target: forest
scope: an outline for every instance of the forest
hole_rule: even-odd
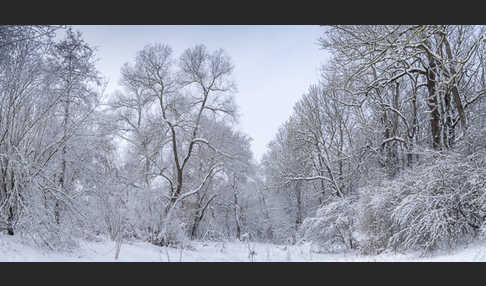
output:
[[[27,245],[50,251],[71,251],[84,242],[105,240],[116,246],[112,255],[117,259],[124,245],[143,242],[159,249],[195,250],[195,243],[241,243],[251,261],[262,250],[254,251],[255,242],[283,247],[307,245],[316,253],[335,255],[350,253],[360,258],[389,253],[416,253],[420,258],[483,242],[486,235],[486,26],[460,25],[350,25],[325,26],[317,47],[328,52],[331,58],[320,68],[320,79],[299,96],[290,117],[282,123],[261,160],[256,160],[251,148],[252,137],[238,129],[239,110],[234,100],[238,95],[231,56],[222,49],[210,50],[203,43],[178,52],[156,38],[120,67],[119,90],[107,94],[105,76],[96,68],[97,50],[87,43],[80,32],[68,26],[27,26],[1,25],[0,30],[0,240],[17,237]]]

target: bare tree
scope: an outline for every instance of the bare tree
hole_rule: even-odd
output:
[[[188,166],[197,146],[202,145],[213,147],[210,138],[200,137],[202,120],[207,116],[233,116],[234,108],[231,97],[231,93],[234,89],[234,84],[229,78],[233,68],[227,56],[221,49],[210,54],[202,44],[186,51],[181,55],[177,71],[175,65],[175,61],[171,58],[172,51],[168,46],[157,44],[148,46],[138,53],[134,66],[126,64],[122,70],[122,83],[127,89],[128,95],[119,95],[114,107],[134,111],[126,115],[120,114],[125,126],[129,127],[123,131],[140,134],[141,130],[142,118],[152,113],[150,120],[153,126],[151,131],[144,129],[146,136],[153,137],[154,131],[163,130],[164,136],[153,142],[153,153],[144,152],[145,162],[145,174],[152,174],[156,177],[160,177],[165,181],[169,191],[167,196],[168,200],[165,206],[164,217],[157,232],[163,236],[159,240],[164,243],[165,228],[178,204],[187,198],[200,192],[207,184],[214,175],[220,171],[220,162],[214,162],[207,168],[207,172],[193,189],[186,189],[185,179]],[[141,141],[142,149],[146,150],[147,140]],[[159,161],[153,158],[159,154]],[[170,154],[168,159],[164,154]]]

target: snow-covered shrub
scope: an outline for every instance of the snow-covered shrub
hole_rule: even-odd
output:
[[[317,247],[319,251],[328,252],[335,252],[350,249],[355,247],[355,238],[353,237],[354,219],[356,215],[355,210],[355,200],[351,198],[336,198],[330,202],[326,203],[316,211],[316,217],[309,217],[305,219],[300,229],[301,238],[300,242],[311,242],[312,245]]]
[[[165,246],[184,248],[188,243],[189,239],[185,228],[185,224],[181,221],[180,216],[172,216],[170,220],[166,222],[166,224],[161,229],[157,236],[157,237],[153,243],[158,245]]]
[[[222,233],[217,231],[211,230],[207,230],[203,235],[201,239],[203,241],[224,242],[229,238]]]
[[[468,155],[472,154],[481,153],[486,149],[486,126],[484,118],[486,117],[485,115],[479,113],[474,116],[478,117],[473,121],[471,121],[471,125],[468,129],[468,131],[461,139],[457,144],[456,149],[463,154],[468,154]],[[483,123],[479,122],[483,120]]]
[[[450,154],[446,157],[411,173],[402,188],[409,190],[410,194],[403,199],[395,208],[392,214],[392,219],[399,230],[390,240],[391,245],[395,248],[409,249],[418,247],[425,252],[444,247],[450,248],[455,246],[459,243],[476,236],[486,214],[485,204],[486,180],[486,167],[482,156],[475,155],[466,157],[454,154]]]
[[[123,205],[123,201],[119,198],[109,198],[106,196],[100,196],[98,203],[100,207],[100,209],[103,219],[104,224],[109,235],[111,240],[115,241],[123,239],[124,234],[124,221],[123,212],[124,208]]]
[[[387,249],[402,250],[416,249],[421,250],[424,254],[436,249],[455,247],[458,243],[465,242],[477,236],[486,216],[486,155],[482,152],[477,152],[468,156],[452,153],[423,164],[412,170],[406,170],[392,180],[385,180],[360,189],[360,197],[358,202],[356,228],[359,235],[359,249],[362,254],[377,254]]]
[[[360,197],[357,203],[356,220],[356,230],[359,234],[358,247],[361,254],[370,255],[378,254],[383,251],[388,247],[388,240],[393,234],[393,223],[391,217],[393,209],[403,195],[401,193],[396,181],[386,181],[382,184],[372,185],[365,187],[360,190]]]
[[[486,223],[483,222],[483,223],[479,230],[479,234],[478,238],[482,241],[486,241]]]
[[[405,171],[393,180],[383,181],[380,185],[363,188],[360,193],[358,222],[357,227],[363,237],[360,241],[360,248],[362,253],[375,254],[387,248],[398,250],[421,249],[424,254],[435,249],[444,248],[451,248],[476,236],[484,220],[486,213],[485,195],[486,189],[486,167],[484,154],[478,153],[468,156],[456,154],[449,154],[414,169]]]
[[[75,218],[70,214],[64,215],[60,224],[55,223],[54,215],[50,209],[44,209],[41,207],[36,207],[36,204],[32,201],[28,201],[30,207],[25,208],[17,224],[17,233],[22,236],[31,239],[34,244],[41,248],[52,250],[71,250],[77,247],[78,245],[76,238],[80,237],[77,229],[79,226],[79,221],[74,221]]]

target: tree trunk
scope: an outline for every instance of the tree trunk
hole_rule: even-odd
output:
[[[417,133],[417,108],[416,103],[417,99],[416,94],[416,87],[414,87],[412,98],[412,117],[413,115],[411,131],[409,130],[407,131],[409,139],[407,158],[407,167],[411,168],[413,164],[413,156],[414,140]]]
[[[238,201],[238,195],[237,182],[238,178],[236,177],[234,177],[233,185],[234,211],[235,220],[236,228],[236,237],[239,241],[241,238],[241,234],[240,215],[240,207]]]
[[[197,239],[196,238],[196,236],[198,228],[200,221],[201,220],[199,215],[196,215],[194,221],[191,231],[191,240]]]
[[[273,240],[274,235],[273,234],[272,224],[270,222],[270,216],[266,202],[263,193],[257,188],[258,191],[260,195],[260,202],[263,210],[263,214],[265,219],[268,223],[268,226],[265,233],[267,239],[272,240]]]
[[[455,129],[453,123],[451,105],[450,93],[446,93],[445,95],[444,93],[445,116],[445,127],[443,131],[444,143],[444,144],[446,148],[450,148],[453,146],[455,139]]]
[[[204,205],[202,203],[204,199],[205,195],[203,195],[198,202],[198,207],[192,229],[191,230],[191,239],[195,239],[197,234],[197,231],[199,227],[200,223],[203,219],[205,214],[206,209],[207,209],[212,201],[217,195],[214,195],[209,198]]]
[[[441,146],[440,119],[439,108],[437,99],[436,88],[436,64],[434,59],[429,55],[429,68],[427,72],[427,83],[428,93],[427,104],[429,108],[430,116],[430,124],[432,139],[432,146],[434,150],[441,150]]]
[[[62,148],[61,157],[61,172],[59,180],[60,187],[60,191],[66,193],[66,188],[67,166],[67,142],[65,142]],[[63,135],[65,139],[68,131],[68,126],[70,114],[70,89],[71,81],[68,81],[68,85],[69,87],[66,96],[64,108],[63,129]],[[61,202],[56,199],[55,208],[55,218],[56,224],[60,225],[60,220]]]
[[[14,235],[13,223],[14,219],[14,211],[13,206],[10,206],[9,209],[9,214],[7,220],[7,231],[9,235]]]
[[[454,79],[451,83],[451,89],[453,96],[454,103],[458,111],[460,120],[463,130],[467,130],[467,124],[464,109],[457,85],[455,80]],[[450,72],[453,77],[456,73],[451,48],[448,40],[444,35],[444,43],[446,50],[447,55],[450,62]]]
[[[297,232],[299,227],[302,223],[303,218],[302,209],[302,198],[301,183],[299,180],[296,184],[295,189],[296,187],[296,204],[297,210],[296,215],[296,219],[295,228]]]

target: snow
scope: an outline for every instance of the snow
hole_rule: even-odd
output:
[[[4,235],[0,235],[0,261],[5,262],[97,262],[111,262],[115,261],[124,262],[252,262],[344,262],[367,261],[371,262],[430,261],[486,261],[486,244],[476,244],[453,251],[429,257],[420,257],[415,253],[405,254],[388,253],[375,256],[361,256],[354,253],[327,254],[312,252],[309,245],[298,245],[288,246],[263,243],[227,242],[191,242],[191,249],[179,249],[155,246],[145,242],[136,242],[124,243],[121,248],[119,259],[114,260],[115,248],[115,243],[107,239],[103,239],[97,242],[91,241],[81,241],[77,249],[69,252],[59,252],[43,250],[23,242],[19,238]],[[249,257],[249,247],[256,252],[253,258]]]

